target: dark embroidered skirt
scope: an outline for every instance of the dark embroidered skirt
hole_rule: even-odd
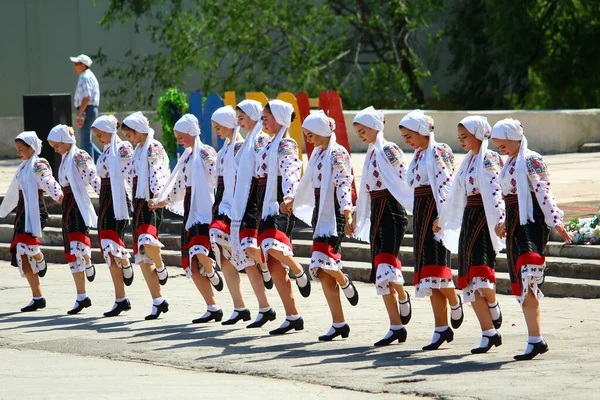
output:
[[[523,287],[522,266],[527,265],[528,271],[525,271],[528,275],[533,276],[543,277],[545,262],[544,249],[549,239],[550,228],[546,225],[543,212],[538,202],[534,193],[531,193],[533,204],[533,212],[534,222],[530,222],[525,225],[520,225],[519,208],[517,195],[511,195],[505,196],[506,208],[506,220],[507,238],[506,236],[508,266],[511,283],[511,287],[513,295],[523,297],[527,292],[527,288]],[[540,278],[539,286],[542,283]]]
[[[227,215],[219,213],[218,209],[223,197],[224,191],[224,181],[222,176],[219,176],[216,190],[215,195],[215,200],[212,211],[213,213],[213,220],[210,225],[210,229],[218,229],[229,235],[230,231],[231,219]]]
[[[260,220],[258,232],[259,237],[258,241],[265,251],[271,248],[281,251],[289,255],[293,255],[293,249],[291,241],[291,237],[295,223],[295,217],[292,215],[285,214],[279,213]],[[260,216],[263,206],[267,182],[267,176],[263,178],[259,178],[258,181],[257,205]],[[282,178],[280,175],[277,180],[277,202],[281,203],[284,199],[282,187]],[[262,246],[264,241],[268,241],[268,245]]]
[[[335,215],[337,234],[336,236],[322,236],[313,238],[313,244],[312,248],[311,261],[309,266],[309,270],[313,279],[318,281],[317,273],[319,268],[339,271],[342,267],[341,254],[341,245],[344,235],[345,217],[341,212],[337,197],[334,192],[334,199]],[[320,202],[320,188],[314,188],[315,204],[312,217],[312,224],[314,230],[318,221]]]
[[[17,254],[16,247],[19,242],[29,246],[39,246],[40,242],[38,238],[34,236],[29,232],[26,232],[26,224],[24,199],[22,191],[19,191],[19,199],[15,211],[16,214],[14,222],[14,228],[13,239],[10,246],[11,256],[11,265],[15,267],[19,266],[17,262]],[[48,219],[48,212],[43,198],[44,194],[43,190],[38,190],[41,229],[43,230],[46,226]]]
[[[101,178],[101,190],[99,200],[98,232],[101,248],[106,261],[110,266],[110,254],[118,258],[124,258],[129,257],[124,241],[125,230],[127,229],[130,223],[129,220],[116,220],[113,205],[112,191],[110,178]],[[127,210],[131,209],[131,201],[126,193]],[[102,244],[102,240],[114,242],[114,245],[111,243]],[[117,248],[114,247],[116,244]]]
[[[76,261],[76,255],[71,253],[71,242],[73,241],[80,242],[89,248],[91,248],[91,240],[89,234],[89,228],[86,226],[70,186],[61,187],[63,191],[62,214],[62,232],[65,257],[67,262],[71,263]]]
[[[431,187],[427,185],[416,188],[414,194],[413,223],[413,232],[415,264],[414,284],[419,286],[420,280],[443,279],[452,281],[452,273],[450,268],[451,258],[451,253],[441,242],[435,239],[433,228],[433,222],[438,218],[438,214],[435,199],[432,192]],[[431,283],[431,281],[423,283]]]
[[[145,199],[136,199],[135,197],[133,202],[134,210],[132,221],[133,248],[134,254],[138,254],[138,241],[140,236],[144,234],[148,234],[158,241],[158,231],[163,219],[163,209],[150,210],[148,203]],[[133,193],[135,193],[137,188],[137,176],[133,183]]]
[[[408,222],[406,211],[402,205],[395,199],[387,189],[369,192],[371,199],[371,212],[370,243],[371,249],[372,269],[369,281],[379,286],[382,282],[392,279],[390,275],[392,272],[401,276],[401,262],[397,257],[405,232]],[[390,265],[399,271],[386,271],[382,273],[379,268],[380,264],[385,264]]]
[[[196,246],[200,246],[204,247],[205,251],[201,251],[207,256],[211,256],[211,249],[209,237],[209,224],[198,223],[194,225],[188,230],[186,230],[186,219],[189,214],[191,203],[191,187],[186,187],[186,191],[184,199],[184,220],[181,235],[181,248],[182,266],[189,278],[191,274],[189,259],[190,255],[190,249]]]

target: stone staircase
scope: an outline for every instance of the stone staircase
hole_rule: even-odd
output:
[[[546,278],[542,289],[545,295],[561,297],[600,298],[600,246],[573,246],[554,241],[550,241],[546,249],[547,261]],[[50,217],[41,240],[46,258],[50,263],[64,264],[64,254],[62,242],[60,206],[46,198]],[[346,239],[342,246],[342,254],[346,271],[352,275],[354,280],[367,281],[370,273],[370,252],[368,244]],[[160,231],[160,240],[164,244],[163,257],[166,265],[177,268],[181,266],[180,251],[180,232],[183,221],[177,216],[165,211],[165,219]],[[312,231],[298,223],[293,236],[294,251],[299,261],[305,266],[309,263],[312,244]],[[403,264],[404,277],[408,285],[412,285],[414,258],[412,248],[412,218],[409,216],[409,226],[400,250],[399,256]],[[12,240],[14,213],[0,220],[0,260],[10,261],[9,245]],[[508,274],[506,254],[499,254],[497,261],[497,286],[500,293],[509,294],[510,281]],[[92,256],[94,263],[101,265],[104,261],[98,247],[97,231],[93,230],[91,236],[94,247]],[[454,267],[457,262],[457,256],[453,254],[452,261]],[[131,235],[127,235],[126,243],[131,246]],[[92,199],[96,206],[98,199]],[[556,240],[556,236],[551,237]]]

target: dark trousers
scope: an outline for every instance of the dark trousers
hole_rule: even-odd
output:
[[[102,152],[93,144],[92,139],[92,125],[95,120],[98,116],[98,107],[96,106],[88,105],[85,110],[83,114],[84,120],[84,125],[80,128],[79,133],[78,147],[84,150],[91,155],[95,163]]]

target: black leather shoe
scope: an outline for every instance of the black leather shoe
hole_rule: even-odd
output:
[[[451,318],[451,324],[452,328],[457,329],[462,325],[464,318],[464,311],[463,306],[462,299],[460,295],[458,295],[459,305],[460,310],[461,308],[461,316],[460,318],[456,320]]]
[[[165,267],[167,266],[163,266],[163,269],[160,273],[157,268],[157,275],[159,279],[159,283],[162,287],[163,286],[166,284],[169,277],[167,268]]]
[[[214,288],[219,292],[221,292],[222,291],[224,287],[223,280],[221,276],[216,269],[212,272],[219,278],[219,280],[217,284],[213,284],[209,277],[209,281]]]
[[[499,318],[495,320],[493,320],[493,324],[495,329],[499,329],[501,327],[503,319],[502,318],[502,313],[498,302],[495,307],[491,307],[487,306],[490,308],[496,308],[497,306],[499,313]]]
[[[46,275],[47,271],[47,266],[45,258],[43,258],[40,262],[36,261],[36,262],[38,266],[38,277],[42,278]]]
[[[487,353],[490,349],[490,348],[494,346],[499,347],[502,343],[502,339],[501,334],[497,333],[496,334],[492,336],[488,336],[484,335],[488,340],[488,344],[484,347],[480,347],[472,349],[471,352],[473,354],[480,354]]]
[[[123,278],[125,286],[130,286],[132,283],[134,279],[134,273],[133,266],[130,264],[127,266],[122,267],[123,270],[127,269],[131,269],[131,276],[130,278],[126,278],[124,275]]]
[[[408,292],[405,289],[406,297],[407,295],[406,300],[397,302],[400,304],[404,304],[407,302],[408,302],[410,310],[408,315],[406,316],[402,316],[401,314],[401,323],[404,325],[408,324],[411,319],[412,315],[412,306],[410,296]]]
[[[303,270],[301,274],[297,276],[292,276],[295,280],[301,295],[306,298],[310,296],[311,290],[311,283],[309,278],[305,271]],[[300,287],[299,283],[297,278],[303,276],[301,275],[306,275],[307,280],[307,284],[303,287]]]
[[[273,281],[271,277],[270,276],[270,272],[269,275],[269,279],[265,281],[265,273],[262,269],[258,263],[257,266],[257,267],[261,273],[261,274],[263,278],[263,283],[265,287],[265,288],[269,290],[273,288]],[[267,273],[269,272],[268,269],[267,268]]]
[[[77,314],[85,308],[89,308],[92,304],[91,299],[87,297],[81,301],[76,300],[77,306],[67,312],[68,315],[73,315]]]
[[[273,309],[269,309],[268,311],[258,313],[262,315],[262,318],[247,325],[247,328],[259,328],[266,324],[267,322],[272,321],[276,319],[276,313]]]
[[[448,342],[449,343],[453,341],[454,335],[453,331],[449,326],[445,331],[441,332],[438,332],[439,336],[440,336],[438,340],[435,342],[423,347],[422,349],[426,351],[433,350],[437,350],[444,342]]]
[[[154,306],[157,310],[156,314],[150,314],[145,317],[145,320],[153,320],[157,319],[160,315],[162,313],[167,313],[169,310],[168,306],[169,306],[168,302],[166,300],[162,300],[164,301],[158,305]]]
[[[223,312],[220,308],[220,310],[214,311],[208,311],[209,315],[205,317],[202,317],[192,320],[192,323],[196,324],[197,323],[207,323],[212,321],[213,319],[215,322],[219,322],[222,320],[223,316]]]
[[[237,311],[237,316],[235,317],[222,322],[222,325],[233,325],[237,323],[239,320],[248,321],[251,319],[251,315],[250,310],[246,309],[241,311]]]
[[[346,324],[340,328],[336,328],[334,327],[332,328],[336,331],[330,335],[326,334],[318,337],[319,342],[320,341],[330,341],[337,337],[337,336],[341,336],[342,338],[346,338],[348,337],[350,332],[350,328],[348,324]]]
[[[401,329],[397,330],[389,329],[391,330],[393,334],[388,338],[384,338],[375,343],[374,342],[374,346],[380,347],[381,346],[385,346],[389,345],[396,340],[398,340],[398,343],[403,343],[406,341],[407,337],[407,332],[406,330],[403,326]]]
[[[46,307],[46,302],[45,298],[43,298],[36,300],[34,299],[32,304],[22,308],[20,312],[31,312],[39,310],[37,309],[42,309]]]
[[[532,351],[530,353],[522,354],[514,356],[514,359],[518,361],[529,360],[533,359],[535,357],[539,354],[543,354],[547,352],[549,348],[545,340],[540,341],[542,342],[534,343],[530,343],[533,347]]]
[[[352,287],[354,291],[354,295],[351,297],[346,297],[351,305],[355,307],[358,303],[359,299],[359,295],[357,290],[351,279],[350,275],[346,274],[344,274],[347,279],[350,286],[352,286]]]
[[[287,327],[283,328],[278,328],[269,332],[270,335],[282,335],[286,333],[291,330],[297,330],[295,331],[303,330],[304,328],[304,323],[302,318],[301,317],[296,320],[287,320],[289,324],[288,325]]]
[[[87,266],[85,271],[86,277],[89,282],[93,282],[96,276],[96,272],[95,267],[92,263],[88,268]]]
[[[115,308],[103,314],[106,317],[111,317],[118,316],[121,312],[125,311],[129,311],[131,309],[131,305],[130,302],[127,298],[123,300],[118,302],[115,302],[116,306]]]

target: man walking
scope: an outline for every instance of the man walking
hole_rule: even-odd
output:
[[[85,53],[75,57],[70,57],[75,71],[79,76],[74,95],[74,104],[77,110],[76,124],[80,129],[80,135],[78,143],[79,147],[87,152],[96,160],[101,153],[98,149],[92,142],[92,133],[91,128],[92,124],[98,116],[98,109],[100,98],[100,91],[98,82],[93,72],[89,69],[92,64],[92,60]]]

